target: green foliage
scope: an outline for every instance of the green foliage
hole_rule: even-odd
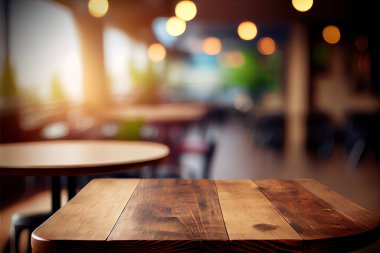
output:
[[[62,84],[58,76],[56,75],[55,75],[52,80],[51,85],[51,96],[52,100],[56,101],[60,101],[65,100],[66,97],[64,91],[62,87]]]
[[[331,56],[330,48],[324,43],[319,43],[313,48],[311,60],[313,65],[313,68],[319,71],[321,71],[326,70],[328,63],[329,60]]]
[[[140,130],[144,123],[145,122],[141,119],[136,118],[136,119],[127,120],[121,123],[120,126],[118,133],[117,133],[115,138],[118,140],[139,140],[141,139],[140,134]]]
[[[157,73],[154,68],[153,64],[150,60],[146,67],[141,70],[137,68],[135,64],[130,64],[130,72],[131,78],[133,82],[134,88],[138,95],[134,96],[139,103],[155,103],[160,100],[159,95],[159,87],[161,83],[163,76],[162,72]]]
[[[159,77],[155,71],[154,70],[151,61],[149,61],[145,69],[139,70],[134,63],[130,63],[130,72],[134,85],[141,86],[152,86],[158,83]]]
[[[14,97],[18,96],[18,90],[17,86],[13,69],[9,60],[5,60],[2,73],[1,75],[0,84],[0,98],[7,98]]]
[[[244,57],[244,63],[239,67],[235,67],[227,68],[223,70],[224,80],[228,86],[237,86],[248,90],[252,97],[255,99],[259,98],[263,93],[268,92],[274,92],[280,88],[280,73],[279,69],[280,63],[280,58],[278,54],[273,55],[269,56],[260,56],[257,52],[249,51],[243,51],[242,53]]]

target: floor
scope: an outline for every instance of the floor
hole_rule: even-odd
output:
[[[284,154],[278,151],[254,145],[252,131],[239,121],[233,120],[222,126],[213,126],[207,134],[216,138],[217,147],[211,165],[210,178],[215,179],[241,179],[252,178],[256,179],[273,178],[313,178],[374,213],[380,216],[380,166],[378,161],[371,155],[366,156],[353,168],[347,164],[347,156],[339,145],[334,149],[330,157],[322,160],[306,154],[302,150],[297,152]],[[50,198],[49,193],[45,191],[19,201],[15,204],[1,210],[0,223],[0,249],[5,249],[9,234],[10,218],[12,213],[25,211],[29,212],[49,210]],[[183,170],[181,174],[185,177],[200,178],[202,158],[196,154],[186,154],[181,160]],[[366,253],[380,252],[380,238],[375,244],[356,252]],[[189,133],[188,138],[193,141],[200,137],[195,129]]]
[[[334,148],[330,157],[326,159],[319,159],[306,153],[302,150],[294,154],[283,154],[274,150],[253,145],[253,137],[249,130],[241,124],[237,123],[233,124],[229,124],[219,130],[218,139],[217,151],[212,165],[211,178],[216,179],[240,179],[251,178],[255,179],[276,178],[282,178],[286,179],[295,178],[312,178],[322,183],[355,202],[380,216],[380,163],[375,158],[373,154],[369,154],[360,161],[355,168],[351,168],[348,163],[348,158],[343,149],[339,145]]]

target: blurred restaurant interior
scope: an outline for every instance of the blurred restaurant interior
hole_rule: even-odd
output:
[[[380,216],[380,42],[379,11],[375,1],[363,0],[203,0],[184,1],[171,0],[0,0],[0,143],[64,140],[136,140],[160,142],[169,146],[171,154],[161,164],[115,174],[78,176],[78,190],[95,177],[227,179],[298,178],[313,178]],[[34,212],[49,209],[49,176],[0,176],[0,252],[10,252],[9,235],[12,214],[19,212]],[[380,241],[376,243],[358,252],[380,252]],[[26,243],[20,246],[26,251]]]

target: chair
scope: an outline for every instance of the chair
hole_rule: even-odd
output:
[[[190,154],[194,154],[201,155],[203,158],[202,169],[202,173],[197,177],[200,177],[204,179],[208,179],[210,178],[211,166],[213,158],[215,153],[216,147],[216,143],[215,141],[203,142],[204,141],[194,144],[190,144],[185,142],[181,145],[177,147],[178,153],[181,155]],[[196,177],[193,172],[191,176],[189,177],[195,179]]]
[[[210,178],[211,170],[211,164],[216,148],[216,144],[215,142],[211,142],[208,146],[208,147],[205,154],[205,162],[203,170],[203,177],[204,179],[208,179]]]
[[[313,112],[308,115],[306,120],[307,132],[306,144],[307,150],[313,153],[317,154],[318,157],[322,158],[326,158],[330,156],[332,152],[333,148],[335,144],[335,128],[333,123],[329,116],[324,113],[320,112]]]
[[[48,212],[28,214],[14,213],[11,219],[11,233],[10,237],[11,247],[11,253],[19,253],[19,246],[21,233],[25,230],[29,231],[28,232],[28,239],[27,252],[30,253],[32,252],[31,245],[31,240],[30,236],[34,230],[50,217],[55,211],[59,209],[61,198],[60,200],[61,195],[59,193],[59,198],[52,202],[52,210]],[[60,192],[60,188],[61,182],[59,177],[52,177],[53,192]],[[69,195],[69,198],[74,197]]]
[[[380,114],[379,110],[374,112],[354,112],[347,115],[345,127],[345,149],[348,156],[347,163],[347,167],[352,169],[356,167],[358,163],[367,152],[371,150],[374,151],[376,157],[379,161],[380,153],[379,155],[380,135],[379,131],[380,127]]]
[[[253,132],[253,136],[255,144],[269,147],[273,148],[277,150],[281,150],[283,148],[285,135],[285,120],[284,115],[280,114],[272,115],[263,116],[256,118],[253,124],[254,127]]]
[[[28,230],[28,235],[30,235],[31,235],[33,231],[51,216],[50,212],[47,213],[29,214],[30,215],[20,214],[14,214],[12,217],[11,238],[10,237],[11,243],[11,252],[13,253],[17,253],[19,252],[19,248],[20,236],[23,230]],[[27,251],[28,253],[32,252],[31,245],[31,240],[30,236],[28,236],[28,242]]]

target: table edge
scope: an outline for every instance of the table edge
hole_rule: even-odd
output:
[[[256,241],[279,242],[289,241],[302,243],[302,248],[306,249],[312,245],[322,245],[326,243],[334,245],[332,242],[341,240],[345,242],[350,243],[350,250],[355,250],[355,245],[360,245],[362,239],[366,241],[361,243],[367,246],[374,242],[379,238],[380,234],[380,221],[379,216],[373,215],[375,221],[373,227],[366,229],[353,233],[339,237],[331,237],[321,238],[313,240],[300,238],[299,240],[295,239],[294,240],[278,239],[268,239],[262,240],[258,239],[252,240],[231,240],[229,239],[225,241],[230,244],[239,241],[255,242]],[[51,240],[40,237],[35,235],[35,231],[39,228],[32,232],[31,241],[33,249],[37,252],[54,252],[55,243],[64,242],[68,240]],[[71,240],[77,242],[84,242],[93,243],[100,242],[105,245],[104,247],[112,246],[113,243],[117,243],[136,241],[163,242],[160,240],[122,240],[124,241],[114,240],[110,241],[106,240],[95,240],[91,241],[83,240]],[[193,240],[182,239],[178,240],[164,240],[167,241],[183,242],[194,241],[201,242],[209,240]],[[97,181],[100,181],[104,179],[94,179]],[[224,181],[222,180],[209,180],[212,181]],[[292,179],[293,182],[299,179]],[[310,179],[308,178],[301,178],[304,179]],[[121,179],[124,180],[130,180],[128,179]],[[317,181],[310,178],[312,180]]]

